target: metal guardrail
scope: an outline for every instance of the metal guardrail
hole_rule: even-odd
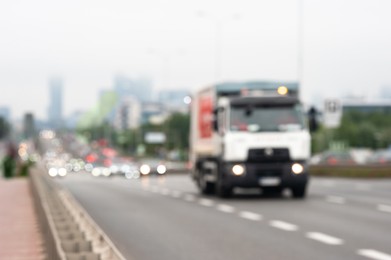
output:
[[[107,236],[73,197],[70,193],[63,189],[58,185],[46,174],[42,167],[38,166],[31,170],[30,177],[30,183],[35,206],[45,243],[45,247],[47,259],[54,260],[123,260],[125,259]]]

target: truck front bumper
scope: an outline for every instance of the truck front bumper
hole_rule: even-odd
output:
[[[239,187],[248,188],[259,187],[263,188],[272,187],[279,187],[283,188],[287,187],[292,188],[306,185],[309,179],[308,170],[305,162],[269,163],[257,163],[239,162],[229,163],[223,163],[222,176],[224,186],[229,187]],[[244,167],[244,173],[241,175],[235,175],[232,170],[234,165],[239,165]],[[292,165],[297,163],[303,166],[303,171],[297,175],[292,170]]]

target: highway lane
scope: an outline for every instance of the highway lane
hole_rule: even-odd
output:
[[[86,175],[75,175],[59,180],[58,183],[70,190],[128,259],[312,259],[391,259],[391,211],[387,210],[391,203],[391,180],[357,180],[322,178],[312,178],[307,200],[293,200],[286,194],[281,197],[265,197],[255,194],[240,193],[230,199],[223,200],[215,197],[201,196],[188,176],[174,175],[163,178],[147,178],[140,180],[127,180],[120,178],[96,178]]]

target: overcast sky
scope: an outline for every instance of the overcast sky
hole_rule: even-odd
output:
[[[96,103],[98,91],[112,86],[115,75],[125,75],[131,77],[151,77],[154,89],[173,88],[188,88],[192,91],[216,81],[237,80],[298,80],[298,73],[298,13],[299,1],[287,0],[137,0],[69,0],[65,1],[43,0],[1,0],[0,7],[0,106],[10,106],[13,116],[19,117],[27,111],[31,111],[44,120],[47,116],[48,98],[48,83],[50,76],[62,77],[64,81],[64,104],[65,116],[78,109],[88,109]],[[391,0],[303,0],[303,53],[302,92],[307,104],[326,97],[338,97],[350,94],[359,94],[367,96],[377,96],[381,87],[391,86]],[[220,77],[216,77],[215,69],[216,53],[216,39],[219,39]],[[220,34],[215,33],[218,22],[222,25]]]

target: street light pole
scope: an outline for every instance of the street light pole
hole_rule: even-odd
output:
[[[298,62],[297,67],[298,65],[297,74],[299,86],[301,90],[300,92],[302,93],[303,76],[304,72],[303,61],[304,57],[303,56],[303,45],[304,41],[303,37],[304,35],[303,30],[304,32],[303,23],[303,17],[304,11],[303,9],[304,5],[303,0],[298,0],[298,51],[298,57],[297,55]],[[301,95],[303,98],[302,94]]]
[[[222,63],[221,65],[222,51],[222,23],[218,18],[216,21],[215,41],[215,81],[218,82],[221,78],[221,69]]]
[[[217,18],[214,16],[209,16],[215,23],[215,40],[214,67],[214,74],[215,80],[217,83],[220,79],[221,81],[222,69],[222,65],[223,49],[222,51],[223,43],[223,19]],[[205,12],[199,11],[197,15],[201,18],[205,17],[209,17],[203,13]],[[233,13],[232,18],[233,20],[237,20],[239,17],[239,15]]]

